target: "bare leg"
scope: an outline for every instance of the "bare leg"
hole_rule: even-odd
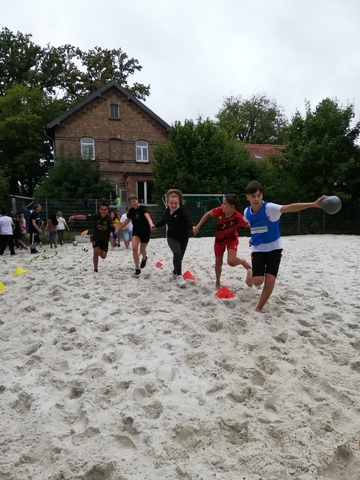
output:
[[[246,283],[251,288],[253,284],[252,279],[252,268],[251,266],[245,259],[237,257],[236,253],[238,253],[234,250],[228,250],[227,263],[231,266],[235,267],[233,266],[241,265],[247,270]]]
[[[223,261],[223,256],[219,257],[215,257],[215,266],[216,284],[215,286],[218,290],[221,286],[220,279],[221,277]]]
[[[266,274],[264,286],[257,305],[255,309],[256,312],[263,313],[262,309],[265,305],[270,297],[273,291],[275,285],[276,279],[276,277],[270,274]],[[253,280],[254,285],[258,285],[257,286],[261,285],[263,281],[263,277],[254,277]],[[260,283],[257,282],[260,281],[255,279],[257,279],[261,279]]]
[[[133,241],[133,257],[136,270],[137,269],[141,268],[140,267],[139,252],[140,238],[136,236],[133,236],[132,243]]]

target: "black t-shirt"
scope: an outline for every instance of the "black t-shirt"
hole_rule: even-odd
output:
[[[142,204],[137,209],[131,208],[127,214],[127,218],[132,220],[133,226],[133,235],[138,237],[150,235],[150,226],[144,214],[149,212]]]
[[[36,225],[40,228],[41,221],[40,217],[40,213],[34,210],[30,215],[29,232],[32,233],[36,233],[38,232],[34,226],[32,220],[35,220]]]
[[[93,238],[96,239],[105,241],[109,241],[110,235],[110,228],[113,222],[113,218],[112,220],[107,214],[107,216],[103,218],[100,214],[91,214],[87,215],[88,219],[93,221],[94,223],[94,229]]]

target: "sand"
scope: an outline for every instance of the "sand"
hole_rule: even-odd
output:
[[[253,312],[261,290],[245,286],[245,269],[224,265],[222,281],[236,296],[232,299],[220,299],[215,296],[213,238],[191,238],[183,265],[196,278],[181,289],[171,280],[172,258],[165,239],[151,239],[148,251],[148,263],[139,279],[132,278],[133,266],[132,254],[123,247],[110,251],[106,260],[99,263],[99,274],[93,273],[91,248],[85,253],[80,246],[67,245],[54,251],[47,249],[37,256],[22,251],[12,258],[7,251],[0,259],[0,282],[5,290],[0,292],[0,479],[23,480],[108,480],[148,479],[295,480],[332,479],[360,480],[360,327],[359,236],[319,235],[284,237],[284,254],[275,290],[262,314]],[[238,255],[251,258],[247,240],[242,238]],[[25,269],[26,273],[14,275],[17,266]]]

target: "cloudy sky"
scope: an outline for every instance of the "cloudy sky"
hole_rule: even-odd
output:
[[[134,81],[151,85],[151,93],[146,102],[148,107],[170,124],[187,119],[195,120],[200,116],[214,119],[222,105],[224,97],[241,95],[245,99],[254,94],[264,93],[282,106],[289,120],[297,109],[303,114],[305,101],[310,101],[313,108],[325,97],[337,98],[341,104],[354,103],[357,120],[360,115],[360,0],[130,0],[109,0],[102,2],[91,0],[63,0],[56,2],[41,0],[12,0],[1,13],[1,27],[6,27],[12,31],[32,34],[32,40],[42,46],[49,44],[53,46],[68,44],[88,50],[96,46],[106,49],[120,48],[129,56],[137,59],[144,69],[133,77]]]

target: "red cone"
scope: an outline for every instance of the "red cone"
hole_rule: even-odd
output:
[[[223,286],[213,295],[217,296],[218,298],[225,299],[234,298],[235,296],[235,294],[230,290],[227,287]]]
[[[157,262],[156,264],[156,268],[162,268],[163,266],[163,264],[161,262]]]
[[[195,281],[195,279],[193,275],[192,275],[190,271],[185,271],[183,274],[183,278],[186,280],[191,280]]]

